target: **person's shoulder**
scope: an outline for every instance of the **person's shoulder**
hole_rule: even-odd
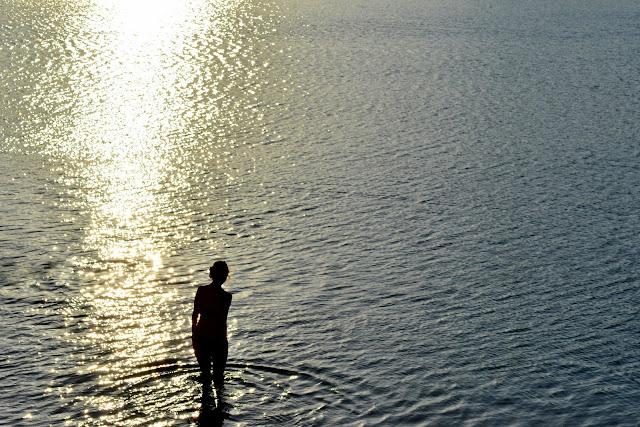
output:
[[[228,301],[231,301],[232,299],[232,294],[229,292],[225,290],[223,290],[223,294]]]

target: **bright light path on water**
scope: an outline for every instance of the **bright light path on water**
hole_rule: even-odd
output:
[[[177,290],[170,285],[172,269],[164,269],[164,261],[173,251],[172,242],[180,240],[192,213],[189,208],[180,206],[179,193],[190,184],[186,176],[194,171],[183,170],[182,146],[190,130],[195,102],[206,102],[218,92],[214,83],[230,73],[224,60],[204,67],[199,62],[198,49],[226,49],[236,36],[230,17],[240,1],[205,2],[199,1],[104,0],[91,5],[73,18],[74,32],[85,36],[70,41],[59,77],[68,83],[59,96],[69,98],[68,108],[53,128],[64,135],[47,148],[54,157],[73,160],[67,182],[73,197],[68,222],[73,222],[78,210],[91,219],[84,230],[83,252],[70,260],[77,274],[86,284],[79,297],[66,312],[66,324],[74,324],[74,308],[92,313],[82,324],[89,330],[73,336],[76,345],[107,356],[90,356],[78,365],[78,372],[99,375],[99,385],[116,387],[124,381],[140,381],[149,374],[133,372],[135,367],[151,366],[174,355],[179,346],[189,346],[189,340],[174,336],[181,331],[188,331],[187,316],[178,318],[170,312],[175,309]],[[121,409],[126,402],[102,393],[87,397],[86,405],[115,416],[103,418],[101,422],[123,422]],[[225,120],[214,106],[207,110],[211,124]],[[198,42],[204,33],[208,39],[207,46]],[[194,96],[194,88],[200,88],[199,96]],[[173,348],[163,347],[174,340]]]

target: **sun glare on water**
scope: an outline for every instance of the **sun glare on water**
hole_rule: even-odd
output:
[[[194,41],[203,24],[198,17],[217,12],[203,2],[132,0],[104,0],[85,24],[97,35],[98,44],[86,46],[85,55],[91,57],[91,62],[79,57],[72,79],[79,101],[74,112],[70,139],[56,148],[67,158],[70,153],[87,160],[80,173],[91,190],[83,194],[93,214],[93,226],[87,231],[86,244],[100,251],[103,259],[131,260],[162,252],[166,243],[156,237],[164,231],[159,229],[158,217],[165,215],[168,191],[157,191],[169,181],[174,192],[186,185],[182,173],[174,168],[180,146],[171,135],[187,133],[192,77],[188,59],[193,55]],[[221,16],[230,4],[220,3],[217,11]],[[207,31],[216,30],[209,25]]]
[[[161,0],[157,1],[149,0],[104,0],[104,8],[111,13],[113,18],[112,25],[120,27],[121,31],[129,34],[150,35],[165,30],[168,25],[183,22],[189,18],[189,2],[182,0],[175,1],[167,0]]]
[[[49,155],[76,162],[69,166],[67,181],[74,183],[69,192],[74,193],[72,212],[85,212],[88,219],[84,232],[82,252],[69,260],[84,286],[76,305],[78,311],[86,311],[86,332],[73,339],[86,350],[88,362],[79,362],[78,370],[100,375],[100,384],[118,384],[124,377],[136,375],[136,367],[149,365],[175,354],[176,348],[164,348],[169,341],[174,341],[187,331],[186,318],[174,315],[177,295],[175,287],[169,286],[174,269],[165,268],[166,260],[189,227],[192,213],[179,197],[190,184],[180,144],[184,143],[193,111],[194,63],[201,67],[198,49],[217,49],[199,42],[200,35],[227,42],[236,36],[225,21],[240,1],[209,2],[194,0],[104,0],[95,3],[74,22],[85,39],[75,40],[66,60],[64,78],[70,87],[64,96],[73,99],[62,122],[65,138],[56,138],[49,148]],[[90,403],[102,410],[125,403],[104,396],[92,398]],[[214,76],[225,66],[215,62],[204,69]],[[209,99],[202,98],[196,101],[207,105]],[[98,358],[90,356],[93,350],[102,355]],[[72,310],[67,322],[74,323]]]

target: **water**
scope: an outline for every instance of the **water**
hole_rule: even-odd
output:
[[[259,425],[636,425],[640,421],[639,270],[640,132],[640,7],[634,1],[443,1],[191,0],[168,2],[101,0],[0,0],[0,412],[6,425],[138,425],[142,424]],[[190,344],[190,313],[196,285],[206,283],[208,264],[223,257],[232,268],[229,365],[223,394],[202,390]]]

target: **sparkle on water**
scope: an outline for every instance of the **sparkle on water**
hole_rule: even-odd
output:
[[[30,139],[48,141],[46,150],[51,157],[75,162],[61,168],[62,179],[72,195],[65,220],[72,223],[78,212],[86,213],[91,220],[85,229],[81,252],[69,259],[70,269],[86,284],[65,311],[65,325],[86,328],[81,334],[66,333],[75,347],[82,350],[79,375],[97,376],[97,385],[106,388],[141,382],[139,393],[155,393],[157,404],[166,405],[161,394],[191,393],[193,368],[167,382],[145,374],[165,365],[177,370],[174,354],[189,347],[190,340],[184,336],[188,315],[175,317],[172,309],[180,295],[171,287],[173,268],[165,269],[162,262],[171,252],[171,239],[184,239],[184,222],[195,214],[187,208],[174,208],[178,201],[171,199],[189,185],[184,179],[189,159],[181,159],[183,135],[199,130],[234,128],[228,96],[240,74],[252,73],[245,63],[256,65],[243,54],[241,1],[233,0],[212,2],[192,1],[105,0],[84,4],[69,25],[72,31],[60,47],[60,57],[51,59],[39,88],[42,98],[34,100],[36,105],[60,104],[51,124]],[[77,396],[87,407],[84,412],[89,421],[97,413],[102,422],[127,423],[126,396],[100,391]],[[212,50],[208,56],[218,60],[207,67],[197,63],[199,49]],[[214,180],[235,181],[233,171],[223,165]],[[77,313],[90,313],[90,319],[78,325]],[[220,135],[216,149],[223,150],[228,142]],[[198,111],[206,118],[199,117],[197,129],[190,128]],[[178,405],[167,410],[178,414],[185,409]],[[210,242],[211,253],[217,252],[216,241]],[[69,395],[74,390],[69,386],[60,396]],[[148,372],[134,370],[149,365]],[[229,323],[232,337],[235,322]],[[57,5],[48,4],[54,14]],[[181,416],[196,416],[188,411]],[[232,401],[241,396],[230,394]]]

